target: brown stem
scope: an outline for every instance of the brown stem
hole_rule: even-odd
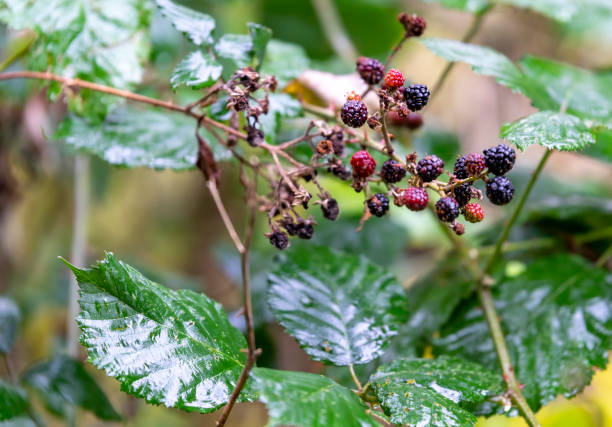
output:
[[[392,156],[394,152],[394,151],[389,135],[386,123],[385,113],[383,112],[381,119],[382,131],[385,143],[386,151],[387,151],[386,155]]]
[[[388,67],[392,60],[402,47],[403,45],[410,37],[408,33],[404,33],[403,37],[400,41],[394,48],[387,58],[385,62],[384,66],[385,70]]]

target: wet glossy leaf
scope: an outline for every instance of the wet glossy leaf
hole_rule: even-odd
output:
[[[612,5],[605,1],[597,0],[540,0],[536,1],[528,0],[502,0],[503,3],[523,8],[527,8],[542,14],[560,22],[568,22],[573,19],[578,19],[579,15],[589,9],[597,10],[598,13],[612,12]]]
[[[185,34],[186,37],[196,45],[210,45],[213,41],[212,33],[215,28],[215,21],[211,16],[180,5],[170,0],[156,0],[157,5],[161,9],[162,13],[172,24],[175,28]]]
[[[26,411],[29,405],[27,396],[24,390],[19,387],[17,387],[0,380],[0,421],[9,420],[22,414]]]
[[[483,366],[457,358],[443,356],[436,359],[419,359],[413,358],[399,359],[387,365],[383,365],[370,379],[373,389],[390,421],[395,424],[438,426],[466,426],[475,424],[476,418],[470,411],[473,405],[503,392],[502,380],[498,373],[486,370]]]
[[[575,116],[557,112],[543,111],[531,115],[512,123],[508,123],[501,127],[500,137],[516,145],[519,149],[524,150],[530,145],[537,144],[547,148],[568,151],[580,150],[591,144],[595,143],[595,139],[591,130],[582,120]]]
[[[8,353],[12,347],[16,337],[20,319],[20,315],[19,308],[12,299],[5,297],[0,297],[0,353]]]
[[[608,127],[602,127],[594,128],[594,132],[596,139],[596,143],[587,147],[583,153],[602,161],[612,163],[612,126]]]
[[[229,79],[237,69],[250,65],[254,52],[254,47],[252,38],[248,35],[242,34],[224,34],[214,46],[214,50],[220,63],[223,65],[223,77]]]
[[[172,88],[176,89],[184,85],[191,88],[196,89],[207,87],[215,83],[221,76],[223,67],[214,59],[208,53],[204,54],[200,51],[194,51],[189,54],[175,68],[170,80]]]
[[[120,381],[123,391],[144,398],[151,403],[205,413],[214,411],[226,403],[243,368],[245,356],[240,350],[246,348],[246,341],[239,331],[230,324],[222,306],[204,295],[187,290],[173,291],[149,280],[132,267],[118,260],[110,253],[92,269],[82,270],[68,264],[79,281],[81,313],[77,319],[82,332],[81,341],[88,351],[89,361]],[[253,398],[248,389],[241,397]]]
[[[550,98],[554,101],[554,108],[535,104],[540,109],[558,110],[562,104],[566,104],[567,112],[582,117],[607,122],[612,121],[612,72],[606,72],[596,73],[589,70],[542,58],[529,56],[520,60],[519,64],[528,78],[545,89]]]
[[[255,23],[248,23],[249,33],[251,37],[253,46],[253,50],[255,58],[257,62],[257,67],[261,66],[265,56],[266,52],[266,47],[272,36],[272,31],[268,28],[262,25]]]
[[[189,169],[194,167],[197,159],[197,141],[195,137],[195,120],[185,116],[154,110],[119,109],[111,112],[102,125],[94,125],[79,117],[69,117],[61,123],[55,137],[64,140],[72,147],[99,156],[110,164],[129,167],[145,167],[157,169]],[[217,160],[230,158],[230,153],[216,142],[213,136],[201,128],[200,133],[210,145]]]
[[[405,319],[405,295],[400,283],[390,274],[363,257],[337,252],[326,247],[311,246],[292,248],[287,257],[280,262],[277,268],[269,277],[268,303],[276,318],[313,359],[337,365],[364,364],[381,355],[390,338],[396,334],[398,323]]]
[[[40,363],[28,369],[22,379],[25,383],[39,392],[47,407],[53,412],[65,417],[68,405],[76,406],[94,413],[98,418],[106,420],[118,420],[122,417],[116,412],[101,389],[79,361],[65,356],[57,356],[49,361]]]
[[[259,117],[260,128],[264,133],[266,140],[271,143],[276,142],[277,134],[284,119],[298,117],[302,111],[300,102],[285,93],[271,93],[268,98],[269,100],[269,109],[268,113]]]
[[[281,88],[287,85],[290,81],[294,79],[309,67],[309,60],[304,49],[298,45],[273,39],[268,43],[263,63],[260,70],[263,75],[275,75]]]
[[[612,346],[612,279],[605,270],[594,267],[582,258],[565,254],[560,254],[536,260],[528,266],[525,272],[513,278],[508,278],[494,286],[494,295],[498,312],[506,338],[511,358],[520,383],[524,384],[523,393],[534,410],[554,399],[557,395],[574,396],[589,383],[593,374],[593,367],[605,368],[607,363],[607,352]],[[476,297],[463,303],[441,331],[441,336],[435,343],[434,351],[438,354],[452,354],[480,363],[491,369],[499,370],[491,338]]]
[[[255,388],[260,394],[260,400],[267,405],[269,416],[269,427],[288,425],[299,427],[374,427],[380,425],[365,412],[367,408],[354,392],[321,375],[299,372],[277,370],[261,368],[255,368],[252,373]]]

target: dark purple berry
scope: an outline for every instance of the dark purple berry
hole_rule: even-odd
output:
[[[465,179],[469,177],[469,176],[466,165],[466,160],[465,156],[462,156],[457,159],[455,163],[453,172],[457,179]]]
[[[486,194],[489,199],[493,204],[500,205],[504,205],[509,203],[512,199],[514,195],[514,187],[511,181],[507,178],[503,176],[497,176],[489,181],[486,186]]]
[[[365,82],[371,85],[377,84],[383,79],[384,73],[384,67],[382,63],[375,59],[364,57],[359,57],[356,63],[357,69],[359,74]]]
[[[363,126],[367,120],[368,111],[366,105],[362,101],[358,100],[348,100],[343,106],[341,110],[341,118],[345,125],[356,128]]]
[[[471,153],[464,156],[465,162],[465,167],[469,176],[475,176],[479,174],[484,170],[486,166],[484,157],[479,153]]]
[[[426,86],[422,84],[412,84],[404,89],[404,95],[407,105],[410,110],[414,112],[422,109],[428,102],[430,96],[430,92]]]
[[[460,212],[459,205],[455,199],[451,197],[443,197],[436,202],[435,206],[435,210],[438,217],[441,221],[448,222],[452,222],[458,217]]]
[[[422,181],[429,182],[434,180],[443,173],[444,169],[444,162],[438,157],[434,155],[428,155],[419,161],[417,165],[417,172]]]
[[[490,172],[498,176],[503,175],[512,169],[514,165],[516,157],[516,154],[514,149],[504,144],[500,144],[483,151],[486,166]]]
[[[281,231],[277,231],[272,233],[269,235],[269,240],[271,244],[275,247],[280,250],[286,249],[289,245],[289,239],[286,233],[280,232]]]
[[[309,221],[304,221],[306,222],[301,222],[298,224],[297,235],[299,238],[308,240],[312,238],[314,233],[314,228],[311,222]]]
[[[385,183],[396,183],[400,181],[405,177],[406,173],[406,169],[398,162],[394,160],[389,159],[383,163],[380,172],[381,177]]]
[[[389,209],[389,199],[385,194],[381,193],[377,193],[368,200],[367,203],[368,208],[371,214],[378,217],[382,217]]]
[[[472,197],[472,188],[471,183],[467,183],[456,186],[453,190],[453,195],[460,207],[462,207],[469,203],[469,202]]]

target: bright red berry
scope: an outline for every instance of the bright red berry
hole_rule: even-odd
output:
[[[415,211],[419,211],[423,210],[427,207],[429,199],[428,200],[428,195],[425,189],[416,187],[410,187],[402,191],[402,200],[403,204],[407,206],[409,210]]]
[[[404,77],[400,71],[396,69],[390,69],[384,77],[384,81],[385,87],[391,89],[395,89],[404,86]]]
[[[372,156],[368,152],[364,150],[360,150],[355,153],[352,157],[350,162],[353,169],[353,175],[361,178],[365,178],[372,175],[374,172],[376,167],[376,163]]]
[[[481,205],[477,203],[468,203],[465,207],[463,213],[466,220],[471,223],[476,223],[481,222],[484,218],[484,211]]]

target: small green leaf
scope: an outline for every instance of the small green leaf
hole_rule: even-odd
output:
[[[12,419],[26,412],[29,405],[28,398],[24,390],[19,387],[11,385],[1,380],[0,381],[0,421]]]
[[[104,124],[96,125],[78,117],[70,116],[61,123],[54,137],[66,140],[67,144],[77,149],[99,156],[110,164],[131,167],[146,167],[156,169],[189,169],[194,167],[197,159],[197,141],[195,135],[195,121],[191,118],[182,115],[153,110],[120,109],[110,112]],[[204,129],[200,128],[200,133],[210,145],[217,160],[230,158],[230,152],[217,143],[216,139]]]
[[[519,382],[524,385],[523,393],[534,411],[561,394],[567,397],[575,396],[589,383],[593,375],[593,367],[606,368],[608,351],[612,346],[612,278],[607,271],[595,267],[582,258],[565,254],[560,254],[538,259],[531,263],[522,274],[501,281],[493,288],[496,305],[505,335],[511,359]],[[439,339],[434,342],[435,354],[451,354],[482,364],[490,369],[499,370],[492,341],[477,298],[473,297],[461,305],[441,330]]]
[[[272,30],[262,25],[254,23],[248,23],[249,32],[252,42],[254,54],[255,58],[257,62],[257,68],[259,68],[263,62],[265,56],[266,50],[267,45],[270,40],[272,36]]]
[[[275,75],[280,87],[285,87],[289,82],[297,77],[309,67],[309,60],[304,49],[298,45],[277,40],[271,40],[268,44],[262,66],[260,70],[263,75]]]
[[[269,105],[268,113],[259,117],[259,121],[261,129],[264,133],[266,140],[271,143],[275,143],[277,138],[277,134],[284,119],[298,117],[302,111],[301,104],[295,99],[284,93],[276,94],[272,93],[268,95]]]
[[[20,319],[20,314],[19,309],[12,299],[4,297],[0,297],[0,353],[8,353],[12,347],[16,337]]]
[[[601,126],[593,129],[596,140],[596,144],[588,146],[583,153],[602,161],[612,163],[612,126],[610,127]]]
[[[449,426],[466,426],[475,424],[476,418],[470,411],[473,405],[503,392],[501,376],[485,369],[480,365],[457,358],[444,356],[436,359],[399,359],[387,365],[383,365],[369,380],[385,412],[393,424],[423,425],[444,427]]]
[[[244,366],[246,341],[240,332],[230,324],[222,306],[204,295],[187,290],[173,291],[149,280],[132,267],[118,260],[110,253],[92,269],[81,270],[65,262],[72,269],[79,283],[81,312],[77,320],[82,331],[81,341],[88,351],[89,361],[109,375],[118,379],[124,391],[146,399],[150,403],[205,413],[211,412],[226,404]],[[240,397],[244,399],[253,399],[248,386]]]
[[[53,412],[61,416],[66,416],[67,405],[76,406],[92,412],[99,418],[105,420],[120,420],[121,416],[116,412],[96,382],[87,372],[81,363],[74,359],[59,355],[48,361],[40,363],[28,369],[24,374],[22,379],[25,383],[39,392],[47,407]]]
[[[591,130],[582,120],[575,116],[557,112],[543,111],[531,115],[517,121],[503,125],[500,132],[500,137],[516,145],[519,149],[524,150],[530,145],[537,144],[547,148],[568,151],[580,150],[591,144],[595,143],[595,139]]]
[[[208,54],[204,54],[200,51],[194,51],[187,55],[177,66],[174,70],[170,80],[171,86],[175,90],[183,85],[195,89],[200,89],[214,84],[221,76],[223,68],[217,61]]]
[[[162,13],[172,24],[175,28],[185,34],[188,39],[196,45],[210,45],[213,41],[212,33],[215,28],[215,21],[211,16],[194,10],[175,3],[171,0],[156,0],[157,5],[161,8]]]
[[[300,372],[284,371],[262,368],[254,368],[251,375],[254,381],[254,387],[260,394],[260,400],[266,404],[269,414],[269,427],[284,425],[290,425],[298,427],[376,427],[380,425],[365,412],[367,408],[354,392],[321,375]]]
[[[229,79],[237,69],[250,65],[254,52],[253,40],[249,35],[237,34],[224,34],[215,45],[214,49],[219,61],[223,66],[223,77]]]
[[[337,365],[363,364],[375,359],[382,353],[390,338],[396,334],[398,325],[405,317],[405,294],[399,282],[391,274],[362,257],[341,253],[325,247],[294,247],[269,277],[268,303],[275,317],[300,344],[313,359]]]

